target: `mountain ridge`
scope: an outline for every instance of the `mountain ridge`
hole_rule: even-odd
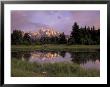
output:
[[[53,37],[58,36],[62,33],[56,31],[52,28],[45,28],[43,27],[38,30],[39,31],[33,32],[27,32],[30,36],[32,38],[37,39],[35,38],[48,37]]]

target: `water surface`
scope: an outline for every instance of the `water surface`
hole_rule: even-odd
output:
[[[52,63],[61,62],[76,63],[80,65],[82,67],[86,69],[95,69],[100,70],[100,53],[98,52],[68,52],[64,51],[60,52],[52,51],[33,51],[29,52],[12,52],[12,58],[16,58],[19,59],[23,61],[33,62],[44,63]]]

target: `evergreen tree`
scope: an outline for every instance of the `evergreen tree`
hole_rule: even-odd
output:
[[[59,43],[61,44],[65,44],[66,42],[66,38],[64,32],[63,33],[59,35]]]
[[[25,33],[23,39],[26,45],[27,44],[31,44],[31,36],[30,38],[29,33]]]
[[[22,37],[23,37],[22,35],[22,31],[18,30],[13,30],[13,33],[11,35],[11,44],[21,44],[22,42]]]
[[[79,38],[80,40],[79,35],[79,25],[77,23],[76,21],[72,27],[72,33],[71,31],[69,42],[70,40],[72,44],[73,42],[74,44],[79,43]],[[74,42],[75,42],[76,43],[74,43]]]

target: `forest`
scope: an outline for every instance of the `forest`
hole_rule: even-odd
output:
[[[79,27],[78,23],[76,22],[75,22],[72,27],[70,35],[69,34],[67,38],[67,36],[64,32],[60,33],[60,35],[53,37],[54,36],[50,37],[42,37],[38,39],[32,39],[29,35],[29,33],[24,33],[26,34],[22,35],[22,31],[20,30],[15,30],[17,29],[13,30],[12,34],[11,32],[11,44],[14,45],[35,45],[50,44],[62,44],[73,45],[77,45],[75,44],[80,45],[99,45],[100,43],[100,29],[95,29],[95,26],[91,27],[87,26],[83,27]]]

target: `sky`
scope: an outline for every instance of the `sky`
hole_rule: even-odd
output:
[[[76,22],[77,22],[79,26],[79,27],[90,26],[90,27],[95,26],[97,30],[99,27],[100,29],[100,11],[98,10],[43,10],[45,11],[37,10],[12,10],[11,13],[11,31],[15,30],[13,29],[18,29],[23,31],[26,32],[36,32],[42,27],[51,27],[56,31],[60,32],[64,32],[66,34],[70,34],[71,30],[72,32],[72,27],[75,21]]]

